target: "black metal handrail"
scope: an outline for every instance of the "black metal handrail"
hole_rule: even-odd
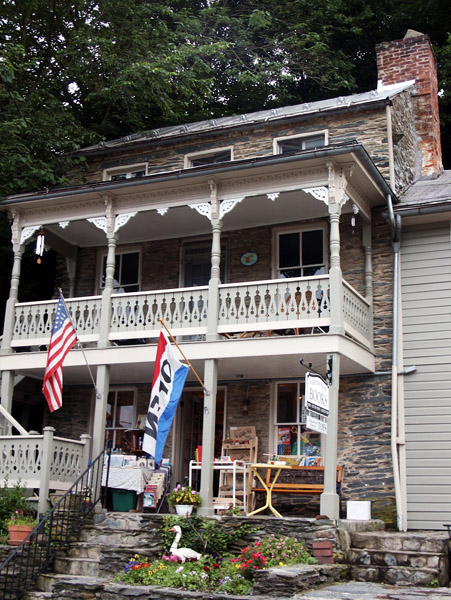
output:
[[[28,536],[8,557],[0,566],[0,599],[5,600],[19,600],[23,595],[34,583],[40,574],[47,571],[57,553],[68,545],[71,537],[94,510],[96,505],[102,501],[103,507],[105,498],[105,487],[103,499],[101,493],[102,476],[106,446],[99,456],[89,464],[85,471],[53,507],[40,519],[38,524]],[[107,465],[107,474],[110,469]]]

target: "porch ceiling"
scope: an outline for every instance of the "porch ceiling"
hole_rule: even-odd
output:
[[[340,372],[347,375],[374,372],[374,355],[348,338],[326,334],[316,334],[300,336],[275,336],[249,339],[231,340],[224,340],[213,342],[190,342],[182,345],[183,350],[202,379],[206,359],[218,358],[218,381],[261,380],[295,378],[304,377],[306,370],[299,364],[302,358],[305,364],[312,363],[313,368],[324,375],[327,355],[330,352],[338,352],[340,356]],[[107,364],[111,366],[110,381],[111,385],[128,385],[146,383],[150,385],[153,375],[156,347],[155,343],[145,345],[113,347],[102,350],[91,348],[84,350],[95,377],[97,364]],[[46,358],[46,352],[32,352],[25,354],[17,354],[3,357],[5,369],[15,370],[18,374],[42,380],[44,373]],[[81,352],[73,349],[67,356],[64,365],[64,383],[75,385],[91,385],[91,379]],[[191,370],[188,376],[188,382],[197,382]]]
[[[283,155],[241,160],[209,166],[154,174],[138,179],[119,182],[99,182],[57,190],[7,197],[0,204],[3,210],[19,207],[22,227],[44,226],[54,239],[73,246],[102,246],[106,244],[105,233],[85,219],[105,216],[105,202],[107,198],[113,202],[115,215],[139,213],[119,229],[119,245],[146,240],[209,234],[211,230],[210,221],[189,206],[209,202],[211,198],[211,186],[215,185],[218,199],[222,201],[241,200],[223,219],[223,231],[324,217],[328,214],[327,204],[302,190],[327,186],[332,182],[329,168],[333,165],[335,169],[334,187],[338,189],[343,184],[337,178],[344,174],[347,180],[346,193],[368,219],[371,207],[385,202],[384,195],[389,188],[362,146],[358,144],[349,144],[342,147],[330,147],[287,156]],[[280,196],[273,202],[266,196],[270,193]],[[351,201],[343,206],[344,213],[351,210]],[[168,209],[165,215],[157,213],[162,209]],[[62,229],[58,224],[64,222]]]

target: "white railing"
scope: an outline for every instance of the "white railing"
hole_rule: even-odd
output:
[[[87,467],[89,446],[86,442],[90,437],[86,435],[82,435],[82,441],[53,437],[54,427],[46,427],[42,435],[0,436],[0,477],[4,482],[6,478],[9,487],[19,482],[27,488],[40,490],[39,501],[39,508],[41,512],[45,511],[49,489],[68,489],[83,472]]]
[[[53,324],[57,304],[56,300],[16,304],[12,346],[35,345],[43,345],[48,344]],[[79,338],[81,342],[97,341],[99,331],[101,303],[101,296],[68,299],[65,302],[69,313],[73,321]]]
[[[330,295],[328,274],[311,278],[296,278],[281,280],[272,280],[242,284],[230,284],[220,285],[219,329],[220,333],[239,331],[246,329],[256,330],[271,329],[326,327],[330,324],[330,310],[329,303]]]
[[[309,333],[318,328],[324,332],[330,324],[330,287],[328,274],[313,277],[226,284],[219,285],[218,333],[251,332],[256,331],[293,330],[297,333]],[[113,295],[111,299],[111,316],[109,337],[111,341],[157,338],[161,328],[160,319],[164,320],[174,335],[193,336],[207,333],[208,291],[206,287],[182,288]],[[16,304],[12,347],[19,347],[47,345],[49,341],[57,300],[32,303]],[[371,338],[371,308],[369,303],[343,280],[343,321],[346,333],[368,346]],[[96,342],[99,336],[101,305],[101,296],[66,299],[68,310],[73,320],[81,342]]]
[[[112,297],[112,313],[110,333],[111,340],[145,337],[158,337],[161,326],[159,319],[163,319],[174,335],[190,334],[194,335],[206,333],[207,323],[208,287],[198,287],[194,288],[183,288],[126,294],[117,294]]]
[[[345,331],[358,340],[366,344],[371,338],[371,310],[370,303],[347,283],[343,280],[343,315]]]

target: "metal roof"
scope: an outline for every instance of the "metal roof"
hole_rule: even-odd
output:
[[[155,141],[170,138],[176,138],[194,134],[205,133],[247,125],[260,124],[309,115],[313,115],[332,111],[343,110],[366,105],[370,106],[384,101],[389,102],[393,97],[414,85],[414,80],[387,86],[380,86],[375,90],[367,92],[306,103],[243,114],[155,129],[144,133],[133,134],[114,140],[103,142],[77,150],[79,154],[103,152],[109,150],[137,145],[144,142]]]

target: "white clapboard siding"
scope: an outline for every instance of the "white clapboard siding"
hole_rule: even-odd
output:
[[[429,529],[444,530],[443,523],[451,523],[451,268],[450,221],[403,227],[401,258],[401,285],[403,332],[403,357],[405,366],[416,365],[417,372],[404,377],[405,410],[407,502],[409,529]]]

